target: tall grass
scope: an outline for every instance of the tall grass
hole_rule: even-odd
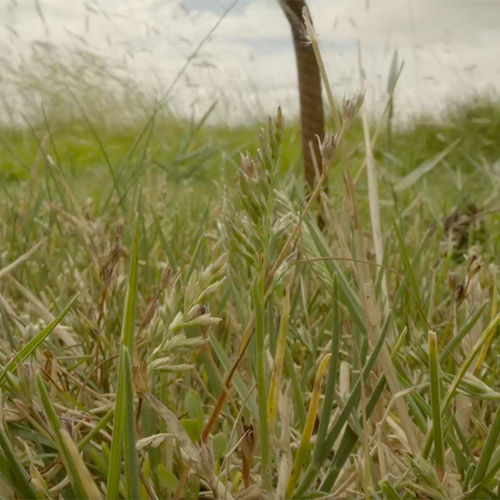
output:
[[[482,144],[499,115],[498,106],[472,106],[450,115],[448,124],[415,125],[411,131],[392,127],[387,135],[378,132],[388,123],[384,116],[377,125],[357,116],[363,100],[355,95],[341,104],[330,91],[333,131],[323,144],[318,188],[307,198],[295,164],[294,125],[287,127],[280,111],[256,136],[250,129],[208,128],[204,117],[191,123],[148,113],[121,131],[103,125],[81,102],[78,116],[55,128],[49,110],[32,129],[7,128],[3,134],[1,174],[12,180],[3,183],[0,267],[1,374],[0,495],[5,498],[497,498],[500,487],[499,417],[496,390],[498,310],[496,259],[499,243],[495,202],[499,148]],[[452,225],[449,207],[465,195],[477,205],[474,212],[457,205]],[[316,224],[318,209],[327,223],[323,233]],[[320,190],[329,175],[331,200]]]

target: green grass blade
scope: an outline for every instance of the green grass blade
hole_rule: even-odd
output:
[[[176,256],[166,238],[157,215],[153,210],[153,216],[155,225],[160,243],[167,256],[169,263],[172,268],[174,274],[176,274],[178,270],[178,264]]]
[[[126,346],[129,351],[130,355],[133,355],[135,348],[134,337],[136,313],[137,292],[138,282],[138,253],[140,236],[139,238],[139,218],[137,217],[136,221],[134,242],[129,275],[129,280],[122,326],[121,341],[122,345]]]
[[[471,481],[469,488],[470,492],[467,497],[470,500],[477,498],[482,486],[483,486],[485,477],[500,435],[500,405],[496,411],[492,424],[489,429],[487,437],[480,456],[479,461]]]
[[[107,500],[113,500],[118,498],[120,484],[122,457],[124,439],[131,439],[128,419],[131,415],[127,415],[131,404],[127,380],[127,371],[122,365],[127,362],[125,356],[130,356],[134,351],[134,340],[138,274],[139,223],[137,217],[136,222],[134,243],[131,261],[127,293],[122,325],[121,344],[123,348],[120,351],[118,370],[119,375],[115,403],[115,414],[107,483]],[[127,442],[126,446],[130,455],[130,443]],[[129,478],[127,478],[127,486],[133,486],[128,484]]]
[[[430,331],[428,335],[429,349],[430,395],[431,401],[432,417],[434,433],[434,451],[438,476],[441,480],[444,476],[445,470],[444,441],[443,436],[441,405],[441,395],[440,397],[441,387],[439,373],[437,337],[435,332]]]
[[[323,444],[327,436],[328,426],[330,421],[335,394],[335,389],[337,381],[338,371],[340,342],[342,322],[341,319],[341,313],[339,305],[339,299],[338,279],[335,273],[333,281],[333,320],[334,322],[331,343],[331,358],[323,405],[323,410],[321,416],[314,450],[312,460],[318,462],[321,460]]]
[[[269,414],[268,417],[270,434],[274,434],[276,429],[276,424],[279,402],[281,391],[281,379],[284,363],[286,348],[288,325],[290,310],[290,291],[286,290],[283,311],[281,318],[274,362],[272,371],[269,391],[268,410]]]
[[[428,173],[446,157],[455,147],[460,141],[460,139],[458,139],[450,144],[434,157],[425,161],[413,169],[410,174],[409,174],[399,181],[394,187],[395,192],[399,193],[409,188],[421,179],[424,175]]]
[[[68,459],[72,461],[72,465],[78,477],[89,500],[99,500],[103,498],[90,472],[82,458],[76,444],[73,440],[68,432],[62,427],[59,432],[61,443],[65,446]],[[84,499],[86,497],[80,496],[78,497]]]
[[[233,377],[233,384],[241,399],[246,402],[247,407],[255,419],[258,420],[259,408],[256,399],[251,395],[248,387],[240,374],[236,372]],[[231,362],[224,348],[211,331],[209,335],[211,345],[217,358],[221,364],[223,369],[228,373],[231,369]]]
[[[413,297],[415,301],[417,301],[418,307],[422,310],[419,288],[416,279],[407,251],[405,243],[398,224],[396,220],[397,219],[393,219],[393,225],[395,229],[397,239],[399,243],[402,256],[407,275],[408,275],[410,287],[413,293]]]
[[[329,353],[324,356],[319,365],[316,375],[305,426],[301,438],[293,466],[292,472],[289,479],[286,490],[287,497],[291,498],[305,462],[310,448],[310,442],[316,418],[318,411],[320,396],[321,383],[328,364],[331,358],[331,354]]]
[[[500,323],[500,312],[490,323],[476,343],[473,348],[464,361],[445,395],[441,407],[443,412],[447,410],[454,396],[461,381],[474,360],[481,350],[485,342],[489,339]],[[434,437],[432,428],[429,432],[426,442],[422,451],[423,458],[426,458],[430,451]]]
[[[56,327],[61,321],[72,306],[78,296],[75,296],[53,321],[25,345],[6,365],[0,375],[0,387],[2,387],[6,379],[7,373],[13,371],[13,369],[28,358],[43,342],[47,337]]]
[[[329,453],[341,430],[344,426],[352,411],[358,406],[361,395],[361,379],[358,379],[344,408],[329,434],[327,439],[324,444],[323,453],[323,458],[325,458]],[[391,319],[389,314],[376,344],[366,363],[363,367],[362,374],[363,380],[366,380],[376,361],[384,343],[388,332]]]
[[[321,455],[316,457],[315,461],[311,461],[295,493],[297,495],[303,494],[310,486],[317,476],[320,466],[327,458],[334,444],[340,436],[341,431],[348,420],[350,415],[358,407],[361,396],[361,380],[359,377],[347,401],[345,406],[322,444]],[[366,380],[374,365],[387,336],[391,319],[391,315],[388,315],[376,345],[362,370],[362,374],[363,380]],[[377,397],[381,396],[378,393]]]
[[[122,209],[125,214],[125,207],[123,203],[123,196],[119,184],[119,180],[116,173],[105,147],[95,127],[90,118],[81,104],[75,95],[73,94],[74,101],[75,101],[95,140],[98,145],[107,167],[109,173],[113,182],[113,187],[116,192]]]
[[[487,305],[487,302],[484,302],[474,314],[459,331],[456,335],[453,336],[443,349],[439,356],[439,362],[441,363],[448,357],[452,354],[456,347],[461,346],[462,341],[471,331],[477,323],[481,317]]]
[[[81,452],[85,447],[88,444],[100,433],[113,418],[115,411],[114,406],[98,423],[78,444],[78,448]]]
[[[101,495],[90,473],[84,463],[75,444],[67,432],[62,426],[59,418],[53,405],[48,392],[40,374],[38,372],[37,377],[37,385],[43,407],[52,431],[53,438],[71,482],[71,485],[77,498],[84,500],[99,500]]]
[[[322,491],[330,491],[333,487],[346,461],[347,461],[360,437],[352,428],[348,425],[340,441],[337,452],[323,481],[321,488]],[[369,419],[373,411],[386,386],[385,376],[382,376],[379,380],[372,394],[371,395],[366,408],[366,417]]]
[[[198,228],[195,236],[193,239],[194,244],[188,269],[184,278],[186,283],[190,280],[189,279],[194,271],[195,270],[199,255],[203,246],[203,244],[206,240],[206,224],[208,219],[209,211],[208,205],[207,208],[198,223]]]
[[[3,427],[3,424],[0,424],[0,447],[4,455],[0,461],[0,473],[4,479],[19,497],[23,499],[29,499],[36,498],[36,493],[32,486],[29,475],[19,460],[13,447]]]
[[[311,483],[312,477],[315,471],[321,467],[323,459],[323,446],[326,440],[334,401],[339,358],[339,352],[342,321],[339,300],[339,291],[337,274],[333,275],[333,331],[330,364],[328,368],[328,378],[326,384],[324,402],[315,443],[311,461],[311,465],[307,470],[297,488],[295,495],[300,497]]]
[[[365,324],[365,318],[361,306],[360,299],[349,284],[345,275],[336,261],[332,260],[325,260],[323,263],[333,280],[333,275],[337,274],[342,301],[350,311],[353,320],[361,331],[366,331]],[[333,256],[316,224],[306,218],[305,222],[316,246],[317,250],[321,257],[327,259]]]
[[[386,498],[386,499],[391,500],[403,500],[403,497],[400,496],[393,486],[389,484],[386,480],[381,480],[379,484],[380,487]]]
[[[138,462],[138,455],[136,447],[134,401],[134,388],[132,374],[132,367],[130,355],[128,349],[122,345],[122,357],[123,361],[120,366],[121,370],[120,376],[123,381],[122,387],[124,394],[122,399],[124,403],[124,430],[124,450],[125,474],[128,498],[135,499],[140,497],[139,467]]]
[[[491,456],[490,463],[487,471],[485,476],[482,482],[486,484],[494,478],[496,474],[500,469],[500,446],[495,451]]]
[[[256,365],[257,387],[259,410],[259,431],[261,451],[261,464],[263,479],[263,483],[266,488],[270,487],[269,454],[269,436],[268,409],[268,378],[266,366],[265,339],[265,320],[264,297],[264,288],[261,280],[257,278],[254,282],[252,289],[252,300],[255,313],[255,335],[256,357]]]

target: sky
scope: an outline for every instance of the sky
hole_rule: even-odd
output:
[[[42,42],[65,51],[84,51],[104,58],[152,95],[162,95],[176,81],[169,95],[170,105],[180,113],[203,113],[216,99],[218,117],[239,121],[275,113],[276,106],[282,105],[286,116],[297,113],[296,69],[289,26],[276,0],[241,0],[235,3],[229,0],[2,0],[0,8],[0,61],[17,61],[20,54],[27,54],[35,44]],[[496,0],[307,0],[318,33],[323,56],[335,94],[339,98],[352,95],[360,86],[358,59],[358,43],[361,48],[363,70],[366,75],[367,104],[374,111],[385,103],[388,74],[395,51],[404,66],[396,92],[396,117],[403,120],[421,112],[440,113],[450,100],[460,100],[476,92],[498,92],[500,85],[500,2]],[[190,63],[180,79],[175,80],[186,62],[212,29],[212,34]]]

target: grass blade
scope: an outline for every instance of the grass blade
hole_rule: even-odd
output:
[[[68,433],[62,426],[45,385],[40,374],[37,374],[37,385],[43,407],[51,428],[54,441],[63,461],[66,470],[70,479],[76,498],[84,500],[98,500],[102,498],[100,492],[91,476],[80,455],[76,445]]]
[[[29,250],[5,267],[0,270],[0,280],[5,276],[10,273],[16,268],[20,265],[25,262],[39,249],[43,242],[40,242],[35,245]]]
[[[288,289],[285,294],[283,312],[281,318],[275,357],[271,378],[268,402],[268,417],[269,431],[271,435],[274,434],[281,390],[281,379],[285,358],[288,324],[290,313],[290,293]]]
[[[482,450],[478,464],[471,481],[469,489],[470,489],[470,494],[466,497],[470,500],[477,498],[481,488],[483,486],[485,477],[500,435],[500,405],[496,411],[492,424],[490,427],[484,446]]]
[[[308,413],[306,423],[295,459],[291,475],[286,488],[287,498],[291,498],[299,477],[302,471],[303,465],[306,459],[307,451],[310,445],[310,440],[312,435],[315,422],[318,411],[322,378],[326,370],[331,357],[331,353],[327,353],[322,359],[319,366],[314,383],[314,386]]]
[[[379,485],[385,495],[387,499],[394,500],[403,500],[403,497],[400,496],[393,486],[389,484],[386,480],[381,480],[383,481],[380,481]]]
[[[19,460],[13,447],[3,427],[3,424],[0,424],[0,447],[5,457],[1,457],[0,462],[0,473],[4,479],[19,497],[25,499],[37,498],[36,493],[32,486],[29,475]]]
[[[262,280],[257,278],[254,282],[252,289],[252,300],[255,313],[255,335],[256,357],[256,365],[257,387],[259,410],[259,426],[261,453],[261,464],[264,488],[270,487],[269,460],[269,424],[267,419],[268,413],[268,378],[266,372],[265,333],[264,290]]]
[[[13,369],[28,358],[43,342],[47,337],[56,327],[61,321],[72,306],[78,296],[75,296],[54,320],[24,346],[5,366],[0,375],[0,387],[2,387],[5,381],[7,373],[13,371]]]
[[[139,221],[136,217],[134,245],[131,260],[128,286],[125,307],[123,315],[120,355],[118,369],[119,374],[115,404],[114,422],[107,482],[107,500],[113,500],[117,498],[120,484],[122,457],[124,439],[128,440],[124,446],[130,458],[130,448],[131,432],[128,412],[130,407],[134,408],[127,382],[128,378],[127,369],[121,365],[131,362],[126,360],[134,351],[134,337],[138,276]],[[135,488],[135,482],[131,478],[127,478],[127,488]]]
[[[419,181],[424,175],[428,173],[444,159],[455,147],[460,141],[459,138],[452,143],[431,159],[425,161],[421,164],[413,169],[410,174],[409,174],[399,181],[398,181],[394,187],[395,192],[399,193],[411,187]]]
[[[441,407],[443,412],[447,410],[454,396],[461,381],[474,360],[490,337],[500,323],[500,312],[491,322],[478,340],[473,348],[464,361],[444,397]],[[428,456],[434,437],[433,429],[430,429],[422,454],[425,459]]]
[[[139,467],[136,445],[134,407],[134,388],[132,374],[132,367],[131,358],[128,349],[123,345],[121,357],[123,361],[120,365],[121,372],[120,377],[124,384],[119,384],[123,389],[123,394],[122,398],[123,403],[124,435],[124,450],[125,474],[128,497],[132,499],[140,498]]]
[[[322,444],[326,438],[335,395],[335,390],[338,373],[340,340],[342,324],[341,317],[341,313],[339,305],[339,293],[337,276],[335,273],[333,281],[333,313],[334,321],[333,332],[331,342],[331,359],[325,393],[323,408],[317,435],[317,439],[313,455],[313,461],[319,461],[321,457]]]
[[[439,374],[438,354],[437,341],[437,337],[435,332],[430,331],[428,335],[429,349],[430,395],[431,401],[432,417],[434,433],[434,450],[438,476],[442,481],[445,471],[445,466],[444,445],[442,425],[441,400],[440,391],[441,393],[441,386]]]
[[[330,491],[335,483],[345,463],[348,459],[360,437],[352,428],[348,425],[340,441],[337,452],[321,486],[321,491]],[[370,418],[370,417],[386,386],[385,376],[382,376],[379,380],[369,399],[366,409],[366,418]]]
[[[310,463],[295,493],[299,496],[303,494],[316,478],[318,473],[320,464],[324,462],[331,451],[341,432],[353,411],[358,407],[361,396],[361,377],[359,377],[342,411],[322,444],[321,456]],[[374,349],[363,368],[362,373],[363,380],[366,380],[374,365],[385,341],[389,328],[391,317],[389,314],[383,327],[377,343]]]

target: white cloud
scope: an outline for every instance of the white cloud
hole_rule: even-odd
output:
[[[406,64],[398,91],[398,103],[401,110],[441,109],[449,96],[457,98],[476,88],[498,88],[500,32],[500,2],[479,0],[370,0],[368,11],[365,0],[308,0],[320,40],[331,79],[338,94],[351,93],[358,85],[356,54],[357,39],[361,41],[365,68],[373,95],[379,97],[383,94],[393,51],[397,48]],[[0,45],[20,52],[34,40],[46,40],[47,30],[50,42],[60,46],[78,46],[119,61],[126,60],[131,75],[149,86],[155,75],[167,88],[196,46],[217,22],[229,0],[191,0],[189,13],[176,0],[86,0],[38,0],[45,20],[44,26],[34,2],[26,1],[0,5],[0,18],[5,20],[6,27],[0,30]],[[244,117],[260,102],[259,111],[272,112],[278,104],[286,103],[285,111],[294,112],[296,108],[296,78],[292,45],[288,24],[276,0],[245,0],[224,19],[195,62],[177,88],[175,98],[178,109],[186,109],[191,101],[197,101],[200,109],[206,108],[211,97],[218,96],[229,101],[224,111],[226,118],[228,110],[236,117]]]

